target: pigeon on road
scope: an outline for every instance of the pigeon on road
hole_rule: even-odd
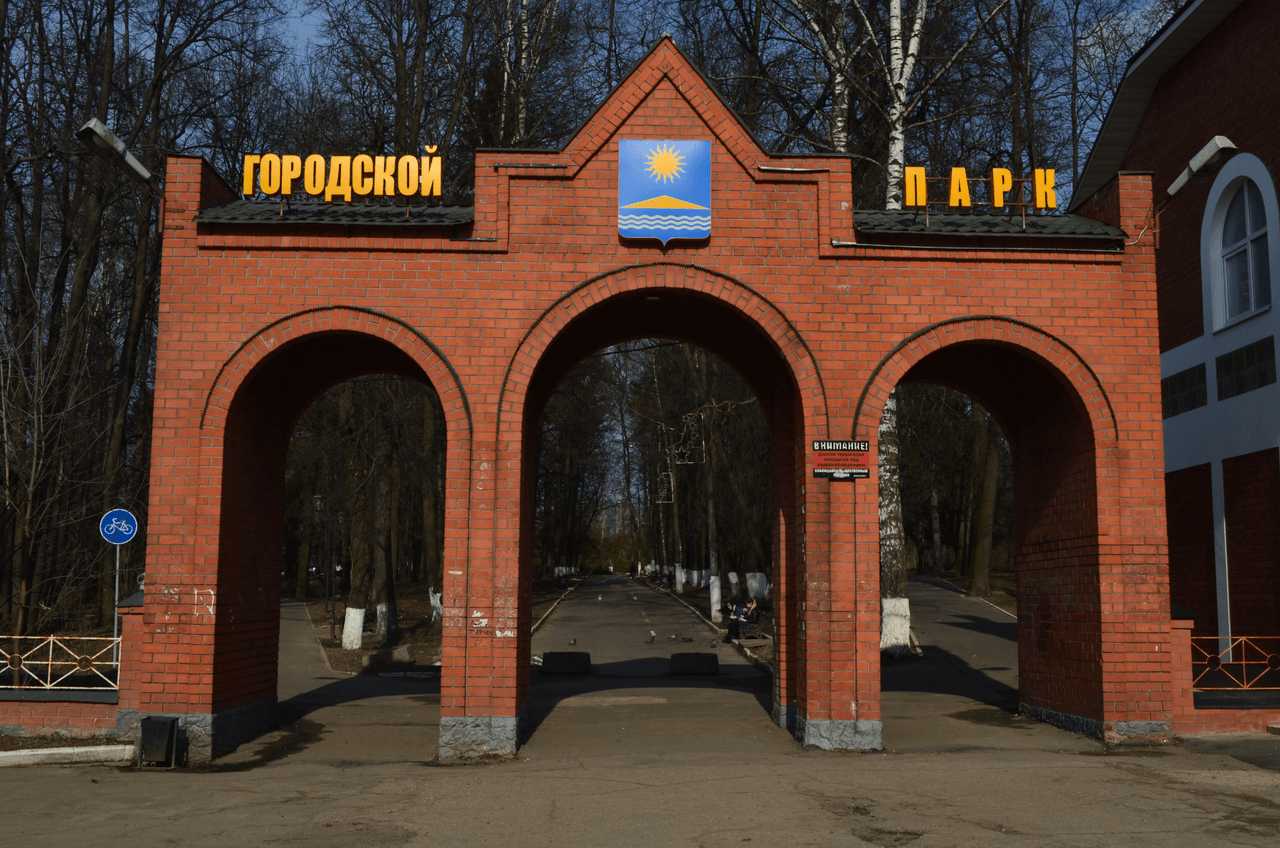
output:
[[[673,633],[672,635],[668,637],[669,642],[670,641],[675,641],[679,638],[678,634]]]
[[[572,638],[569,642],[568,644],[571,646],[576,646],[576,638]]]
[[[695,640],[691,637],[682,637],[682,642],[689,643],[691,643]]]
[[[717,647],[718,642],[716,640],[712,640],[709,647],[713,648]]]
[[[655,639],[655,637],[651,635],[648,639],[644,640],[646,644],[650,644],[654,643]]]

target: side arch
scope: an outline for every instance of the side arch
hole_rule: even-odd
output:
[[[242,343],[220,368],[207,393],[201,416],[200,429],[203,433],[219,432],[225,427],[229,410],[238,390],[253,371],[266,357],[294,342],[324,333],[345,332],[369,336],[386,341],[413,359],[419,366],[439,396],[449,426],[458,428],[459,434],[469,442],[473,429],[472,411],[458,373],[441,350],[421,333],[404,321],[375,310],[349,306],[336,306],[303,310],[273,321]]]
[[[306,409],[328,388],[341,381],[366,374],[389,373],[428,383],[440,397],[447,436],[444,463],[443,589],[450,614],[466,592],[470,508],[468,497],[474,440],[471,408],[458,375],[441,351],[404,321],[373,310],[345,306],[309,309],[279,318],[255,332],[223,363],[206,393],[199,429],[201,470],[211,482],[203,496],[209,512],[200,530],[209,547],[201,566],[209,569],[209,587],[216,597],[213,625],[218,641],[212,657],[209,681],[213,714],[242,709],[265,714],[273,708],[278,677],[279,585],[285,505],[285,476],[290,436]],[[445,638],[452,638],[447,615]]]
[[[1031,324],[1014,318],[994,315],[970,315],[935,323],[916,331],[893,347],[877,364],[859,397],[852,423],[853,437],[876,438],[875,430],[863,431],[879,425],[879,414],[892,391],[911,368],[927,356],[948,346],[966,342],[984,342],[1016,348],[1042,359],[1068,381],[1086,407],[1098,449],[1115,448],[1119,438],[1114,408],[1098,376],[1068,343]]]

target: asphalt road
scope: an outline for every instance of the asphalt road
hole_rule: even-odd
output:
[[[479,765],[440,768],[431,762],[438,731],[438,688],[433,681],[350,678],[327,671],[298,607],[286,606],[282,630],[281,711],[290,723],[206,770],[134,771],[103,766],[0,769],[0,796],[5,799],[4,845],[22,846],[362,846],[711,846],[747,842],[795,846],[1273,846],[1280,831],[1280,773],[1246,761],[1265,761],[1267,739],[1224,741],[1109,751],[1095,741],[1020,719],[1005,711],[1016,671],[1008,617],[979,602],[932,586],[912,585],[913,608],[927,659],[884,669],[885,753],[847,754],[804,750],[768,721],[768,679],[731,652],[720,649],[723,674],[707,679],[672,679],[664,675],[672,631],[696,640],[678,645],[708,650],[711,636],[683,606],[647,590],[618,581],[580,587],[535,637],[535,651],[587,648],[597,669],[590,677],[569,679],[533,673],[530,706],[537,725],[516,759]]]
[[[666,595],[624,576],[609,576],[579,586],[533,636],[532,649],[535,656],[551,651],[586,651],[591,655],[592,673],[589,677],[548,675],[535,669],[531,675],[531,696],[528,716],[533,731],[521,754],[527,758],[552,757],[566,745],[599,754],[630,753],[647,756],[662,750],[674,732],[681,738],[680,752],[740,750],[746,755],[759,744],[781,750],[790,748],[790,737],[771,723],[770,678],[682,605]],[[672,654],[686,652],[715,653],[721,673],[714,677],[673,677],[668,673]],[[705,716],[735,716],[735,721],[705,721]]]

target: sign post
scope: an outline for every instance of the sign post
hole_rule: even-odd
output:
[[[119,617],[118,611],[120,580],[120,547],[133,539],[137,532],[137,521],[131,513],[123,509],[113,509],[105,514],[100,521],[100,533],[107,542],[116,546],[115,569],[115,604],[113,610],[113,651],[115,662],[119,664],[119,648],[118,639]]]

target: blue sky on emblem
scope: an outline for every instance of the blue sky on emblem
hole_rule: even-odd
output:
[[[665,244],[674,239],[705,239],[711,235],[711,182],[710,178],[711,146],[710,141],[640,140],[625,139],[619,141],[619,234],[628,238],[654,238]]]

